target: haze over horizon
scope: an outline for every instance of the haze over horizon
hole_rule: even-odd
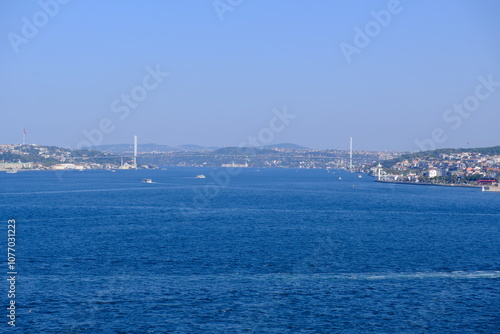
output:
[[[188,150],[203,149],[219,149],[233,147],[238,147],[238,145],[230,146],[206,146],[195,144],[181,144],[176,146],[154,143],[147,142],[143,143],[138,143],[139,154],[142,148],[153,146],[164,146],[176,149]],[[323,148],[309,147],[293,143],[273,143],[273,144],[258,146],[244,146],[247,147],[252,147],[261,149],[274,147],[281,148],[305,149],[310,150],[330,150],[349,151],[349,147],[333,147]],[[110,148],[118,148],[123,146],[127,146],[131,149],[133,149],[133,142],[128,143],[104,144],[102,145],[85,147],[84,149],[106,151]],[[379,150],[364,149],[353,146],[353,152],[359,152],[363,151],[370,152],[418,152],[418,150],[411,151],[399,150],[389,150],[385,149]],[[485,147],[471,147],[470,145],[466,147],[440,147],[435,149],[475,149],[495,147],[499,147],[500,145],[489,146]],[[62,147],[68,149],[75,149],[77,148],[66,147]],[[34,144],[44,146],[43,144],[33,143]]]
[[[215,147],[288,143],[319,149],[349,149],[349,137],[353,137],[355,150],[415,151],[431,148],[468,148],[500,145],[497,135],[500,122],[500,3],[494,0],[466,1],[394,0],[345,3],[323,0],[307,2],[291,1],[286,2],[207,0],[193,3],[180,0],[138,2],[132,1],[116,2],[47,0],[23,2],[6,0],[0,15],[1,51],[0,76],[1,101],[0,144],[21,143],[23,129],[27,129],[26,142],[75,148],[86,142],[99,145],[130,143],[135,134],[143,142],[175,146],[190,144]]]

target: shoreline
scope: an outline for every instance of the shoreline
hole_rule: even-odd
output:
[[[484,186],[479,185],[475,185],[455,184],[435,183],[423,183],[415,182],[397,181],[393,181],[375,180],[375,182],[383,183],[398,184],[418,185],[425,186],[436,186],[455,187],[476,188],[481,188]]]

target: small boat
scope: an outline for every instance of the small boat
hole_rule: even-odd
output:
[[[342,177],[337,178],[340,180],[342,180]]]
[[[144,183],[153,183],[152,179],[148,179],[146,178],[141,181]]]
[[[362,178],[362,175],[359,175],[356,177],[361,178]]]
[[[202,174],[198,175],[194,178],[205,179],[206,177],[206,176]]]
[[[12,169],[11,170],[7,170],[6,173],[13,174],[13,173],[17,173],[19,171]]]

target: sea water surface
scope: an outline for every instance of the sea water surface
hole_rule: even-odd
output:
[[[12,174],[0,173],[0,234],[7,252],[7,219],[17,220],[16,252],[17,270],[16,303],[16,330],[22,333],[500,333],[500,194],[482,192],[478,189],[384,184],[375,183],[373,178],[340,171],[280,169],[241,169],[228,177],[227,169],[197,168],[169,168],[165,170],[59,172],[37,171]],[[0,330],[9,330],[6,306],[2,308]],[[3,306],[7,305],[7,284],[5,279],[1,286]],[[7,278],[7,260],[4,256],[2,275]],[[152,178],[153,184],[141,183],[142,178]],[[199,174],[207,175],[206,179],[193,178]]]

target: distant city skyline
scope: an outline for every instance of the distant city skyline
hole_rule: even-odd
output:
[[[243,143],[253,146],[287,143],[318,149],[349,149],[349,137],[353,137],[354,149],[376,151],[416,151],[435,148],[468,148],[500,145],[497,135],[500,122],[500,3],[493,0],[473,1],[360,1],[344,3],[321,0],[306,3],[301,1],[202,1],[193,3],[184,1],[117,2],[44,0],[28,2],[6,0],[0,15],[1,53],[0,144],[21,144],[26,129],[26,143],[74,148],[92,144],[102,145],[131,143],[135,134],[141,142],[175,146],[191,144],[210,147],[238,146]]]

